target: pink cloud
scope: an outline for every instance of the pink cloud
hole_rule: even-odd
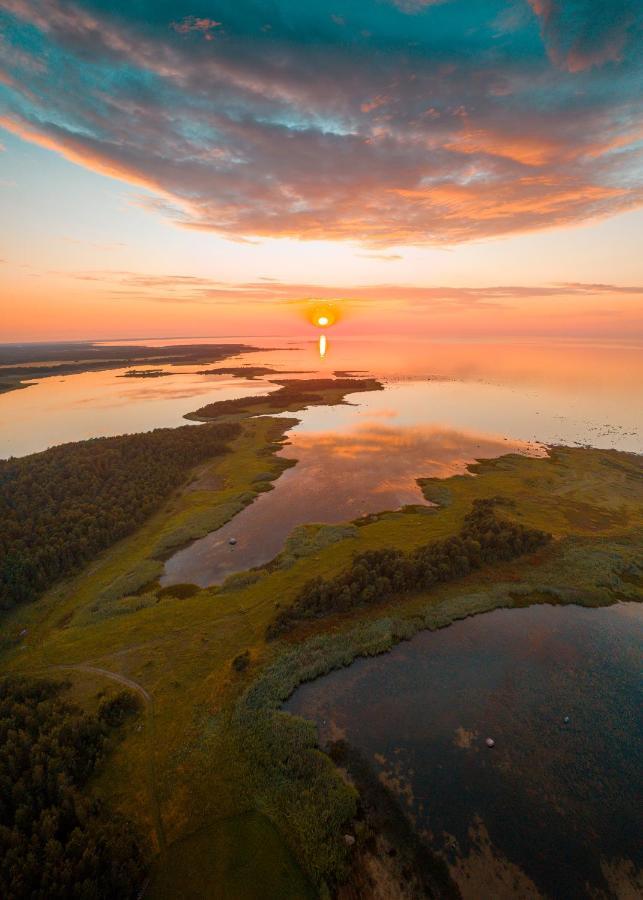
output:
[[[3,126],[24,138],[59,153],[74,162],[146,190],[139,202],[184,228],[212,230],[242,242],[266,236],[358,241],[373,248],[407,244],[445,244],[571,224],[636,207],[643,201],[643,188],[635,175],[640,162],[639,133],[634,126],[638,101],[589,60],[614,59],[626,50],[632,0],[614,0],[614,15],[592,20],[593,0],[577,0],[589,12],[578,21],[570,19],[566,0],[530,0],[551,56],[564,71],[555,70],[543,54],[523,59],[504,52],[501,45],[486,53],[466,53],[446,47],[419,53],[406,44],[376,53],[364,42],[342,40],[326,15],[325,27],[336,36],[327,43],[291,40],[291,29],[265,31],[259,19],[251,39],[214,19],[190,15],[160,29],[107,12],[94,13],[64,0],[5,0],[4,9],[35,27],[65,61],[61,72],[42,70],[33,52],[17,50],[3,76],[9,98]],[[178,36],[210,36],[217,32],[216,47]],[[397,3],[410,13],[428,4]],[[416,30],[421,22],[394,16]]]
[[[529,0],[531,7],[540,20],[544,39],[551,59],[558,65],[572,73],[578,73],[593,67],[600,67],[610,62],[622,61],[624,51],[636,18],[635,9],[636,0],[610,0],[609,5],[600,0],[580,0],[580,5],[569,0]],[[584,11],[585,15],[578,14]]]
[[[222,25],[222,22],[207,18],[201,18],[194,16],[187,16],[179,22],[173,22],[171,27],[179,34],[187,34],[193,32],[198,32],[202,33],[206,40],[213,40],[212,31]]]

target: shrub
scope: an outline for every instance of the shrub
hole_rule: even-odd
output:
[[[250,663],[250,654],[248,650],[246,650],[235,657],[232,662],[232,666],[235,671],[240,673],[246,670]]]
[[[142,704],[140,699],[135,693],[125,688],[113,697],[103,701],[99,706],[98,715],[98,719],[110,727],[120,727],[124,722],[140,713]]]
[[[178,583],[160,588],[157,592],[158,599],[172,598],[175,599],[187,599],[193,596],[200,591],[199,586],[189,583]]]

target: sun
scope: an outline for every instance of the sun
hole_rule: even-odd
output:
[[[306,319],[313,327],[323,329],[328,329],[335,325],[340,319],[340,312],[337,304],[324,300],[316,300],[310,299],[306,304],[303,311]]]

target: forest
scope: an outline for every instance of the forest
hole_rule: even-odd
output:
[[[305,584],[292,606],[281,611],[267,631],[267,639],[273,639],[289,631],[299,623],[386,601],[395,596],[431,589],[434,585],[464,576],[486,564],[511,559],[541,547],[552,538],[548,533],[496,517],[495,507],[504,501],[498,497],[475,500],[459,534],[444,540],[434,541],[407,554],[397,549],[372,550],[355,556],[348,570],[331,579],[316,578]]]
[[[35,599],[59,579],[76,571],[100,552],[133,531],[155,512],[166,497],[184,482],[190,469],[202,461],[226,451],[226,442],[237,436],[240,428],[235,423],[158,429],[151,432],[96,439],[60,445],[32,455],[0,461],[0,609]]]
[[[115,815],[99,801],[88,796],[83,790],[89,778],[100,765],[112,740],[110,726],[99,716],[90,716],[59,698],[64,685],[51,681],[12,677],[0,681],[0,895],[7,900],[34,898],[45,900],[128,900],[138,895],[147,871],[147,854],[131,823]],[[122,699],[116,703],[121,707],[127,703]]]
[[[258,348],[243,344],[194,344],[170,345],[157,347],[141,345],[103,345],[90,342],[52,343],[50,344],[0,345],[0,393],[28,386],[26,380],[94,371],[99,371],[149,363],[169,365],[188,365],[200,363],[213,363],[241,353],[255,352]]]

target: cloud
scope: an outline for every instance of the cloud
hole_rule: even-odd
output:
[[[529,0],[530,5],[541,21],[543,35],[551,57],[557,64],[573,73],[611,62],[620,62],[630,38],[637,31],[640,38],[640,4],[638,0],[576,0]]]
[[[180,34],[188,34],[192,32],[198,32],[202,34],[206,40],[213,40],[213,30],[221,26],[222,22],[207,18],[201,18],[194,16],[186,16],[181,21],[172,23],[173,30]]]
[[[372,259],[389,262],[398,261],[402,260],[403,258],[402,254],[386,253],[364,253],[362,254],[358,254],[361,258],[368,259]]]
[[[77,163],[145,191],[138,201],[181,227],[212,230],[237,240],[277,237],[358,241],[371,248],[428,243],[439,245],[571,224],[632,208],[641,203],[641,98],[640,7],[629,0],[612,0],[609,17],[597,0],[515,0],[527,12],[499,36],[496,2],[458,0],[437,4],[356,3],[340,29],[332,17],[338,12],[330,0],[312,0],[293,18],[283,2],[238,4],[228,0],[211,3],[210,16],[188,15],[180,2],[112,4],[99,0],[4,0],[0,23],[10,24],[0,49],[5,74],[0,84],[4,127]],[[431,5],[425,16],[400,15]]]
[[[255,305],[304,307],[312,301],[333,301],[345,308],[370,308],[375,302],[379,310],[404,308],[411,312],[504,309],[518,306],[523,301],[581,297],[585,299],[602,296],[631,296],[643,298],[643,286],[600,284],[577,282],[537,285],[509,285],[472,287],[450,286],[425,286],[389,283],[370,285],[323,285],[301,282],[284,282],[264,277],[254,282],[229,282],[182,274],[157,274],[107,270],[56,273],[76,280],[96,283],[111,296],[164,304]]]
[[[428,7],[440,5],[449,0],[391,0],[392,3],[403,12],[409,14],[415,14],[420,12]]]

